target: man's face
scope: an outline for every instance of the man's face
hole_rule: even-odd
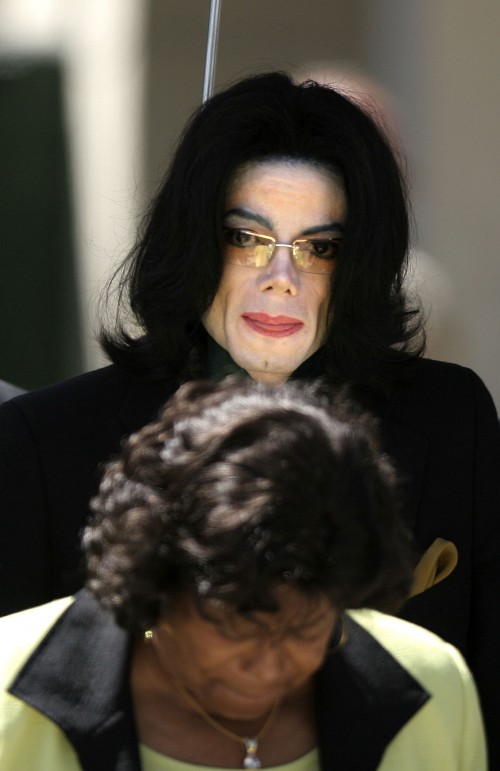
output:
[[[228,351],[234,361],[256,380],[273,383],[284,381],[321,346],[324,340],[328,323],[331,275],[305,272],[298,269],[290,249],[278,245],[270,262],[262,267],[238,265],[226,262],[217,293],[203,320],[206,330],[218,344]],[[331,173],[304,162],[272,161],[245,165],[237,170],[228,188],[222,225],[228,228],[241,228],[272,237],[280,244],[290,244],[296,239],[307,238],[313,233],[315,238],[339,237],[346,215],[346,197],[340,180]]]

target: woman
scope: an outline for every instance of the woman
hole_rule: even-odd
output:
[[[477,680],[490,733],[498,748],[497,700],[500,689],[499,647],[500,545],[498,518],[500,507],[500,434],[492,399],[477,376],[467,369],[421,358],[422,343],[418,312],[408,305],[402,288],[408,245],[408,214],[404,183],[391,147],[369,116],[335,90],[309,83],[297,85],[284,75],[273,73],[243,80],[209,100],[192,118],[146,219],[136,247],[117,276],[119,295],[117,329],[102,331],[102,343],[113,362],[111,366],[13,400],[0,409],[0,498],[3,512],[0,566],[4,613],[71,593],[81,586],[79,534],[87,518],[88,500],[96,491],[99,465],[118,450],[121,439],[151,420],[180,383],[203,375],[216,379],[236,369],[264,382],[325,377],[332,388],[345,387],[378,417],[384,447],[405,482],[402,517],[412,531],[417,558],[423,558],[424,576],[414,588],[419,591],[399,613],[439,634],[462,650]]]
[[[183,385],[157,421],[130,438],[119,458],[108,466],[93,506],[97,517],[84,536],[89,571],[88,592],[1,620],[0,632],[4,646],[2,684],[12,682],[0,708],[0,767],[32,771],[198,769],[275,768],[284,771],[340,770],[483,771],[486,767],[481,720],[473,681],[458,651],[427,631],[373,610],[345,611],[368,606],[393,610],[407,595],[411,574],[407,537],[398,518],[393,471],[378,448],[366,419],[349,414],[341,402],[332,410],[316,392],[293,383],[277,388],[234,380],[218,386],[206,382]]]

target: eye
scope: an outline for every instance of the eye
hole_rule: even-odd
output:
[[[236,228],[224,228],[224,235],[226,242],[234,246],[242,248],[249,247],[253,247],[263,243],[262,239],[256,234],[248,230]]]
[[[327,260],[333,260],[339,255],[341,244],[341,239],[328,238],[330,239],[312,239],[307,242],[308,249],[313,256],[319,258]]]

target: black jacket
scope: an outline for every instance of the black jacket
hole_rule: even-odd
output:
[[[404,480],[404,517],[414,533],[416,548],[422,553],[438,536],[454,542],[458,549],[459,564],[448,578],[407,603],[401,615],[434,631],[462,650],[476,678],[490,735],[492,757],[500,768],[499,708],[500,676],[498,657],[500,642],[500,432],[492,399],[481,381],[472,371],[453,365],[421,359],[412,381],[375,405],[385,449],[393,459]],[[88,500],[96,492],[100,464],[119,450],[121,439],[155,417],[173,389],[161,383],[143,383],[110,366],[17,398],[0,406],[0,510],[2,534],[0,540],[0,614],[73,593],[82,583],[79,537],[88,516]]]

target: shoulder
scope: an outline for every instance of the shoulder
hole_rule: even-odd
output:
[[[74,597],[66,597],[32,608],[8,615],[0,618],[0,638],[2,642],[0,649],[0,680],[3,689],[8,687],[9,682],[58,619],[74,601]]]
[[[454,400],[457,396],[477,391],[488,393],[487,389],[480,377],[471,369],[461,365],[424,358],[414,361],[412,376],[407,383],[396,390],[396,394],[404,396],[406,392],[411,394],[419,391],[427,395],[432,395],[442,398],[448,397]],[[437,388],[444,389],[436,392]]]
[[[13,410],[17,410],[28,415],[52,405],[57,405],[62,408],[72,405],[79,406],[84,402],[88,407],[96,397],[101,398],[108,393],[110,399],[117,389],[122,390],[126,389],[130,382],[130,378],[119,370],[114,364],[94,371],[87,372],[69,379],[23,394],[10,401],[7,406]]]
[[[367,609],[348,612],[350,616],[375,638],[430,696],[426,702],[394,738],[387,748],[380,766],[381,771],[405,768],[405,771],[418,771],[423,768],[444,771],[455,771],[459,768],[486,771],[487,766],[485,737],[477,692],[472,676],[462,656],[458,650],[428,630],[397,618]]]
[[[14,436],[17,432],[20,436],[28,429],[36,433],[38,428],[45,430],[46,425],[52,432],[59,425],[76,425],[81,421],[86,423],[97,416],[111,410],[120,394],[125,393],[128,386],[128,380],[116,367],[111,366],[86,373],[64,381],[23,394],[7,402],[0,406],[0,427],[6,436]]]
[[[14,397],[24,393],[24,389],[19,388],[5,381],[0,380],[0,404]]]
[[[395,388],[382,410],[382,416],[392,418],[403,424],[420,427],[427,426],[438,433],[446,425],[462,426],[468,430],[474,427],[475,423],[482,420],[497,422],[496,410],[491,396],[483,381],[473,370],[459,365],[427,359],[421,359],[415,362],[411,379]]]
[[[72,602],[73,598],[65,598],[41,606],[0,618],[0,684],[0,768],[7,769],[21,768],[25,771],[39,771],[44,768],[53,771],[77,771],[80,766],[74,750],[58,726],[26,702],[12,695],[8,690],[10,684],[31,653]]]
[[[89,427],[99,425],[103,435],[107,432],[106,426],[116,409],[116,405],[124,401],[128,386],[126,378],[116,367],[112,366],[83,374],[65,381],[32,391],[10,400],[0,406],[0,454],[11,462],[21,453],[30,452],[32,447],[39,445],[44,448],[41,452],[41,461],[47,462],[53,452],[59,453],[59,448],[68,451],[68,437],[75,441],[74,450],[79,446],[77,438],[87,434]]]
[[[123,427],[123,432],[130,433],[155,417],[162,404],[176,388],[163,381],[146,381],[135,378],[113,364],[22,395],[0,406],[0,432],[11,437],[17,432],[21,436],[28,432],[34,436],[55,437],[58,433],[65,436],[76,433],[87,436],[90,427],[99,426],[101,434],[116,432],[116,419]]]
[[[362,609],[348,612],[350,616],[375,638],[413,677],[432,693],[446,700],[454,690],[462,691],[474,688],[471,674],[463,657],[456,648],[428,630],[402,619],[369,609]]]

